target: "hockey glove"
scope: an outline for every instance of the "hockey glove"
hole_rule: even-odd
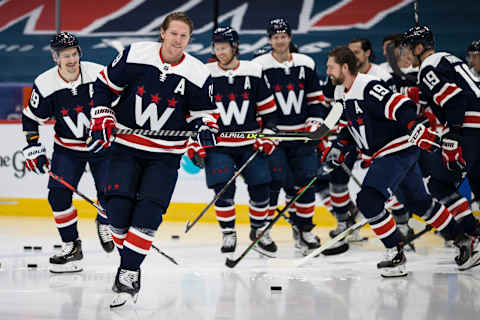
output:
[[[324,162],[330,169],[330,171],[341,165],[344,161],[349,152],[347,142],[343,141],[336,140],[330,147],[326,148],[322,155],[321,162]]]
[[[198,130],[197,139],[197,140],[200,146],[205,147],[212,147],[216,145],[216,135],[219,131],[219,127],[218,125],[214,120],[214,118],[211,119],[207,117],[203,118],[201,123],[198,127],[197,132]]]
[[[443,161],[449,170],[458,173],[460,173],[465,170],[466,162],[463,157],[462,152],[462,148],[460,142],[461,137],[459,135],[449,132],[442,139],[442,155]]]
[[[270,139],[264,138],[259,138],[257,139],[256,139],[253,145],[253,149],[262,151],[265,155],[271,155],[274,151],[278,145],[278,142],[275,141]],[[263,129],[262,133],[269,134],[274,134],[275,132],[274,130],[268,129],[264,128],[266,129]]]
[[[25,158],[25,166],[28,170],[37,174],[42,174],[46,173],[49,169],[50,164],[48,159],[46,156],[46,148],[39,143],[35,143],[29,145],[23,149],[23,154]]]
[[[407,128],[411,129],[410,136],[408,141],[413,144],[417,145],[420,148],[429,152],[434,150],[440,148],[440,138],[435,132],[430,129],[426,127],[421,123],[417,123],[412,121]]]
[[[89,137],[87,140],[87,150],[92,151],[96,153],[110,147],[111,143],[114,139],[113,132],[116,126],[116,120],[114,111],[111,109],[103,106],[99,106],[92,109],[91,113],[90,132]]]
[[[305,124],[305,131],[308,132],[314,132],[318,130],[321,126],[323,123],[323,121],[319,121],[310,119],[311,120],[307,120]]]
[[[197,141],[192,141],[188,144],[187,149],[187,155],[194,165],[201,169],[203,169],[205,166],[206,150],[202,147],[201,147]]]

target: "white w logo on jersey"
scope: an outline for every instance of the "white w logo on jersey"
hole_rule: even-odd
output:
[[[232,122],[232,118],[234,117],[238,125],[244,125],[246,117],[248,110],[249,104],[249,100],[243,100],[241,110],[239,110],[238,106],[235,100],[231,100],[228,105],[226,111],[223,104],[223,103],[219,101],[216,102],[216,105],[219,111],[222,121],[225,126],[229,126]]]
[[[72,132],[76,138],[81,138],[83,137],[85,132],[86,132],[85,128],[88,129],[90,124],[90,120],[87,117],[83,112],[79,112],[77,115],[77,123],[75,124],[72,119],[68,116],[64,116],[63,118],[65,122]]]
[[[147,108],[142,112],[142,98],[143,97],[136,95],[135,104],[135,116],[136,124],[141,127],[150,119],[150,130],[160,130],[170,117],[175,110],[175,108],[167,108],[161,116],[162,117],[158,118],[157,105],[153,102],[149,104]]]
[[[359,132],[352,126],[348,126],[349,131],[350,131],[352,136],[356,142],[359,148],[367,150],[369,149],[367,138],[366,139],[365,127],[366,126],[363,125],[359,126]]]
[[[301,113],[301,108],[304,96],[304,90],[300,90],[298,98],[293,90],[289,90],[286,102],[281,92],[277,91],[276,93],[275,91],[275,96],[279,105],[281,108],[284,115],[290,115],[292,110],[292,105],[294,110],[294,111],[297,115]]]

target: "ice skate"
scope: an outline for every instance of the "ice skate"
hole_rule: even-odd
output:
[[[467,270],[476,266],[480,265],[480,253],[476,250],[479,242],[478,238],[473,237],[466,235],[462,235],[454,242],[459,251],[458,255],[455,257],[455,261],[457,264],[459,270]]]
[[[118,268],[114,283],[112,289],[116,293],[110,305],[110,308],[114,308],[119,307],[131,302],[136,303],[141,284],[140,280],[141,276],[141,272],[140,269],[136,271],[132,271],[124,269]]]
[[[415,234],[413,230],[409,225],[405,223],[406,224],[397,224],[397,227],[400,232],[406,240],[408,240],[412,238]],[[413,242],[411,242],[406,246],[404,246],[404,250],[407,251],[415,251],[415,248]]]
[[[222,245],[221,250],[222,253],[231,254],[235,251],[237,242],[237,235],[235,230],[230,230],[228,231],[223,231],[223,241]]]
[[[267,230],[260,240],[257,243],[253,248],[253,249],[261,254],[267,256],[267,257],[276,258],[277,246],[270,236],[270,230]],[[250,238],[252,241],[256,239],[264,229],[262,228],[256,228],[252,227],[250,233]]]
[[[298,241],[295,242],[295,247],[303,256],[307,256],[310,252],[320,247],[320,239],[313,232],[304,230],[299,232],[299,237]]]
[[[347,240],[347,236],[330,247],[322,252],[323,255],[335,255],[343,253],[349,250],[349,244]],[[330,232],[330,237],[334,238],[332,236],[333,232],[337,235],[341,233],[347,229],[347,222],[338,222],[338,224],[337,229],[334,230]]]
[[[399,246],[387,249],[385,256],[383,260],[377,264],[377,268],[379,271],[381,276],[386,278],[393,277],[400,277],[407,276],[408,272],[406,270],[406,258],[401,248]]]
[[[81,244],[81,240],[78,239],[71,242],[67,242],[63,244],[62,252],[53,256],[49,259],[50,265],[50,272],[55,273],[68,273],[79,272],[83,270],[80,262],[83,258],[82,248]]]
[[[98,220],[96,220],[97,234],[101,245],[104,251],[108,253],[112,252],[115,248],[112,236],[110,230],[109,225],[100,223]]]

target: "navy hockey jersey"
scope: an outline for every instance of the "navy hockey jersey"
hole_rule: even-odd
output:
[[[385,83],[375,77],[358,73],[349,91],[345,91],[344,85],[335,87],[335,100],[343,103],[344,107],[342,118],[347,124],[348,131],[344,129],[340,134],[341,139],[354,140],[357,146],[361,151],[366,160],[384,156],[407,148],[412,146],[408,141],[409,136],[408,123],[416,119],[416,104],[412,101],[399,93],[395,93],[385,87]]]
[[[259,124],[257,121],[257,116],[261,118],[264,125],[268,127],[274,127],[276,124],[276,104],[271,90],[267,87],[261,65],[253,62],[241,60],[236,68],[231,70],[225,70],[220,67],[217,62],[206,64],[213,78],[213,97],[220,116],[218,122],[221,131],[230,132],[255,131],[259,129]],[[255,140],[249,139],[233,138],[219,138],[217,142],[217,146],[239,146],[253,144]]]
[[[317,74],[315,70],[315,63],[311,58],[305,55],[292,52],[290,60],[283,63],[278,62],[271,52],[251,60],[262,65],[266,77],[265,78],[268,85],[273,91],[278,111],[277,128],[281,131],[302,131],[305,127],[305,122],[309,120],[321,121],[328,114],[328,110],[324,103],[325,99],[322,92]]]
[[[77,80],[70,82],[66,81],[61,77],[57,66],[46,71],[37,77],[34,81],[33,88],[29,102],[23,112],[23,131],[29,131],[38,132],[38,124],[43,124],[49,120],[56,120],[54,127],[55,133],[54,144],[68,149],[80,151],[86,151],[86,142],[90,119],[90,110],[93,105],[93,93],[94,83],[103,66],[92,62],[80,61],[80,75]]]
[[[427,104],[431,106],[433,111],[442,124],[448,124],[448,126],[460,126],[468,128],[480,128],[480,83],[476,81],[475,77],[471,72],[464,62],[455,56],[445,52],[439,52],[431,55],[422,62],[419,73],[419,84],[422,100],[425,99]]]
[[[213,115],[216,109],[212,102],[213,85],[211,76],[205,65],[197,59],[186,53],[178,63],[173,65],[164,62],[160,53],[161,43],[153,42],[137,42],[128,47],[121,53],[101,72],[95,87],[94,102],[96,106],[108,106],[120,95],[119,102],[112,108],[115,112],[118,128],[157,130],[191,130],[196,120],[208,118],[211,122],[217,121]],[[158,153],[167,153],[182,154],[186,149],[188,139],[183,137],[149,137],[137,134],[122,134],[116,136],[115,143],[139,150]]]

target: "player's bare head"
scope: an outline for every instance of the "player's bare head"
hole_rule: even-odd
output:
[[[188,28],[188,40],[190,40],[190,37],[193,32],[194,28],[193,21],[183,12],[174,12],[166,16],[161,25],[159,41],[163,42],[165,38],[165,34],[172,26],[172,22],[175,28],[176,27],[178,26],[178,23],[186,25]]]
[[[341,46],[333,49],[328,53],[327,68],[327,75],[331,78],[334,85],[338,85],[343,84],[346,76],[352,76],[358,73],[358,67],[357,60],[352,50],[346,46]]]
[[[356,57],[357,58],[359,67],[363,66],[369,62],[373,62],[375,57],[373,53],[372,46],[370,40],[366,38],[354,38],[349,42],[348,47],[352,50]]]
[[[215,55],[220,63],[220,64],[225,65],[229,64],[233,59],[239,55],[239,37],[237,32],[233,28],[229,27],[220,27],[213,31],[212,40],[212,45]]]
[[[476,40],[478,41],[474,41],[468,46],[467,50],[468,56],[468,60],[471,67],[478,73],[480,73],[480,40]]]
[[[383,42],[382,40],[383,54],[386,58],[387,56],[387,45],[391,43],[392,43],[395,48],[400,46],[402,37],[402,35],[398,33],[394,34],[390,34],[384,37]]]
[[[267,29],[267,33],[270,39],[271,46],[274,52],[284,53],[289,52],[290,48],[290,44],[292,39],[292,34],[290,26],[288,22],[285,18],[275,18],[268,21]]]
[[[190,40],[191,34],[193,30],[193,23],[189,17],[182,12],[176,12],[168,15],[165,19],[162,24],[160,32],[160,40],[162,43],[162,56],[168,60],[170,59],[174,61],[183,56],[185,50]]]
[[[79,68],[79,63],[81,55],[81,51],[78,40],[74,35],[68,32],[62,32],[52,37],[50,43],[50,47],[52,54],[53,59],[62,70],[73,73],[77,73]]]

